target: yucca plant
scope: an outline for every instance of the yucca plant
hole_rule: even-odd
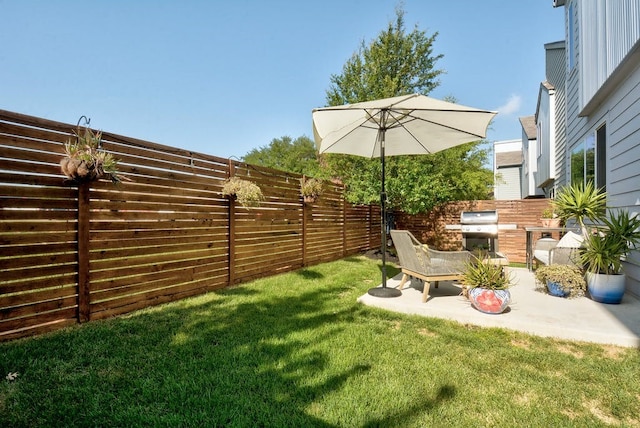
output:
[[[587,236],[587,229],[585,225],[585,220],[589,220],[594,222],[598,222],[604,214],[606,209],[606,193],[597,188],[590,180],[585,183],[581,183],[575,184],[565,187],[559,191],[552,203],[553,207],[562,221],[566,224],[567,220],[574,219],[582,230],[583,236]]]
[[[581,253],[581,261],[588,272],[607,274],[620,274],[622,267],[622,261],[632,249],[640,244],[640,219],[636,216],[631,216],[626,209],[611,213],[608,217],[599,218],[603,225],[596,228],[594,233],[585,235],[584,247]]]

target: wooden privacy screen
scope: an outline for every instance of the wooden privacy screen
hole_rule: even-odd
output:
[[[103,148],[120,160],[119,169],[129,180],[116,185],[104,180],[81,185],[65,182],[58,164],[75,126],[0,110],[0,318],[0,340],[35,334],[80,322],[108,317],[224,287],[245,281],[343,257],[380,246],[378,207],[354,206],[345,202],[343,186],[326,182],[322,197],[312,205],[304,204],[299,194],[300,176],[103,132]],[[237,175],[259,184],[266,199],[259,208],[246,209],[220,194],[224,180],[231,175]]]
[[[105,180],[79,185],[66,182],[58,166],[75,126],[0,110],[0,336],[0,340],[30,335],[81,322],[108,317],[210,291],[249,280],[331,260],[380,247],[380,206],[354,206],[345,202],[343,186],[325,182],[322,197],[312,205],[303,204],[299,191],[301,176],[103,132],[103,148],[120,160],[119,169],[131,180],[115,185]],[[499,248],[513,261],[524,262],[525,225],[539,225],[539,215],[548,203],[544,200],[458,202],[444,205],[424,215],[410,216],[396,212],[396,227],[409,229],[419,239],[442,250],[461,246],[461,233],[444,226],[459,223],[460,211],[471,209],[498,209],[501,223],[514,223],[517,229],[500,231]],[[225,179],[234,174],[259,184],[266,198],[259,208],[247,210],[220,194]]]

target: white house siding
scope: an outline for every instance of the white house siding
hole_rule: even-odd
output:
[[[579,24],[577,28],[579,59],[581,74],[581,108],[585,106],[630,51],[634,44],[640,37],[640,3],[636,0],[583,0],[579,2],[573,1],[574,6]]]
[[[608,205],[614,208],[626,209],[632,213],[640,213],[640,66],[638,41],[640,37],[640,2],[633,0],[606,1],[602,0],[567,1],[565,8],[568,20],[569,4],[576,11],[575,30],[577,36],[575,40],[576,56],[575,68],[567,71],[567,146],[569,150],[606,123],[607,157],[606,161]],[[628,291],[640,296],[640,253],[634,251],[625,267]]]
[[[535,174],[535,186],[546,191],[550,184],[552,185],[555,178],[555,93],[555,89],[546,82],[541,85],[539,94],[538,109],[536,113],[536,120],[538,132],[538,143],[539,149],[537,152],[537,171]]]
[[[537,170],[537,133],[535,120],[535,116],[519,117],[522,128],[522,157],[523,162],[521,172],[521,192],[522,198],[539,197],[544,195],[541,189],[535,187],[535,174]]]
[[[546,73],[547,79],[555,88],[555,119],[553,124],[555,131],[555,174],[554,193],[559,187],[566,185],[566,153],[567,149],[566,128],[566,91],[565,87],[566,71],[566,62],[565,41],[545,44],[546,56]]]
[[[517,200],[521,199],[521,167],[507,167],[498,169],[498,173],[502,176],[503,181],[496,184],[494,195],[495,200]]]
[[[523,128],[522,135],[522,142],[523,164],[521,170],[521,194],[523,198],[525,198],[532,194],[536,187],[533,184],[533,180],[529,180],[530,159],[529,158],[529,144],[535,144],[535,140],[530,141],[527,134]]]

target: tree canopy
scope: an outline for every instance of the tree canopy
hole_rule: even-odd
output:
[[[433,46],[438,33],[429,36],[416,26],[410,33],[405,30],[404,11],[398,6],[395,19],[367,46],[364,42],[343,67],[342,74],[331,76],[331,85],[326,94],[326,102],[332,106],[416,93],[427,94],[439,85],[438,77],[445,71],[435,68],[436,62],[443,56],[434,54]],[[409,213],[425,212],[437,205],[452,200],[485,199],[489,196],[493,179],[492,172],[483,167],[487,159],[487,152],[482,150],[479,142],[463,145],[429,155],[388,157],[386,163],[386,188],[389,207],[399,209]],[[356,203],[370,203],[379,201],[381,170],[380,161],[346,155],[331,154],[323,156],[323,161],[332,176],[339,178],[347,185],[347,200]]]
[[[440,84],[438,77],[445,72],[436,68],[436,63],[444,56],[434,54],[434,45],[438,32],[430,35],[415,26],[409,33],[405,28],[403,8],[397,6],[395,20],[390,21],[386,29],[368,44],[363,41],[358,49],[344,65],[341,74],[329,76],[331,84],[326,93],[326,104],[332,106],[416,93],[427,94]],[[493,173],[484,167],[488,154],[478,142],[463,145],[429,155],[388,157],[386,175],[388,207],[411,213],[425,212],[442,203],[454,200],[487,199],[492,189]],[[267,146],[252,150],[242,159],[246,162],[321,178],[339,179],[346,185],[348,201],[355,203],[376,203],[380,201],[381,168],[379,159],[373,160],[349,155],[333,154],[318,155],[314,142],[305,136],[293,140],[289,137],[276,138]]]
[[[298,137],[294,140],[288,136],[284,136],[280,138],[274,138],[269,145],[252,150],[243,157],[243,161],[247,163],[269,167],[280,170],[312,176],[318,176],[320,172],[316,145],[312,140],[305,136]]]
[[[416,26],[410,33],[406,33],[404,22],[404,11],[397,7],[395,22],[389,22],[387,29],[381,32],[378,37],[367,45],[362,41],[360,47],[343,66],[342,74],[330,76],[331,86],[326,92],[327,105],[334,106],[415,93],[427,94],[439,85],[438,76],[445,72],[434,68],[436,62],[444,56],[433,54],[433,45],[438,34],[437,32],[430,36]]]

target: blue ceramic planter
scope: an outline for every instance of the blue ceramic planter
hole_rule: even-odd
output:
[[[587,287],[592,300],[602,303],[611,304],[617,304],[621,303],[625,289],[625,274],[619,274],[613,275],[595,274],[587,272],[586,276],[587,280]]]
[[[547,281],[547,289],[550,295],[556,296],[559,297],[567,297],[570,293],[570,291],[565,291],[559,283],[550,281]]]

